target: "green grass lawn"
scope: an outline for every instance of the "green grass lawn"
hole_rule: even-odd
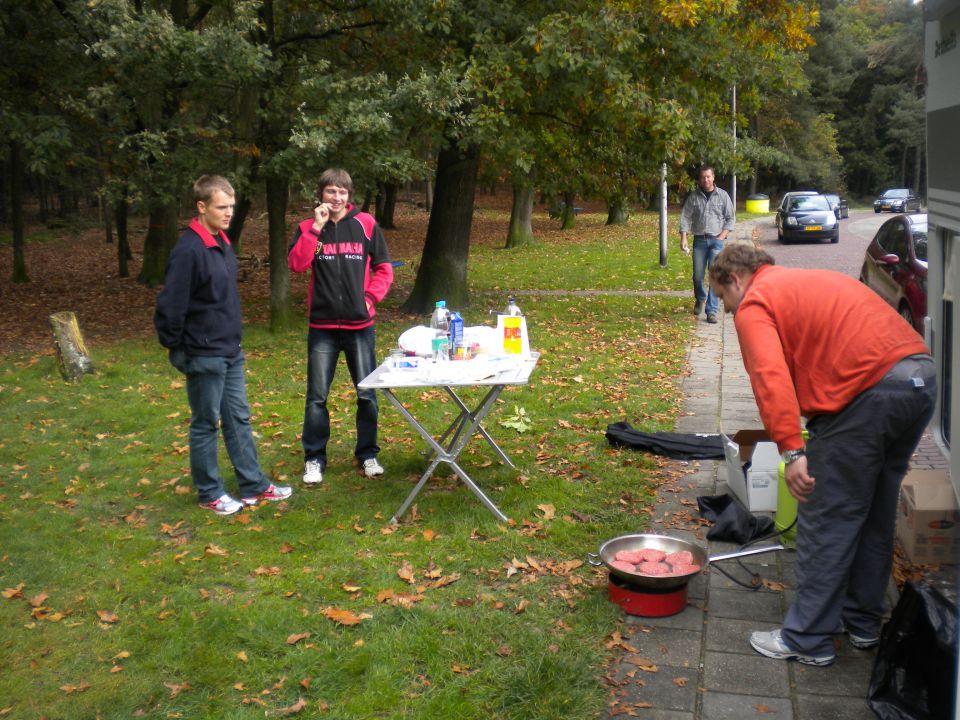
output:
[[[622,622],[621,610],[606,599],[606,575],[582,561],[610,536],[645,530],[652,497],[663,478],[651,456],[610,449],[603,434],[608,423],[625,419],[643,430],[672,429],[681,404],[680,386],[693,319],[687,297],[531,295],[522,298],[533,347],[543,354],[529,386],[507,389],[485,425],[518,468],[506,468],[483,441],[468,444],[462,463],[512,522],[502,524],[447,470],[442,467],[398,526],[389,520],[424,469],[424,444],[388,402],[381,400],[381,459],[388,473],[375,481],[360,477],[353,468],[353,391],[342,363],[331,399],[333,435],[323,486],[304,488],[299,440],[305,383],[304,330],[274,336],[261,327],[246,328],[248,390],[263,467],[296,489],[292,499],[222,519],[198,508],[188,473],[188,411],[182,381],[157,343],[133,341],[91,349],[100,372],[75,386],[62,383],[52,357],[0,357],[0,668],[0,716],[14,718],[256,718],[304,703],[301,716],[340,718],[593,718],[604,709],[608,691],[602,680],[610,635]],[[485,250],[471,255],[470,275],[475,309],[503,305],[501,289],[679,290],[688,288],[691,261],[672,248],[671,267],[660,269],[655,218],[639,214],[626,227],[606,228],[601,215],[581,215],[575,242],[542,243],[519,251]],[[401,396],[429,426],[440,430],[456,411],[440,391],[411,390]],[[377,332],[381,358],[411,322],[394,311],[404,297],[387,301]],[[517,407],[525,409],[533,428],[523,434],[497,424]],[[466,313],[467,325],[489,321],[479,310]],[[225,453],[221,459],[229,490],[235,488]]]

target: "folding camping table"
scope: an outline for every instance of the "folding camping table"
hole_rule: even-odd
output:
[[[502,391],[508,386],[527,384],[539,358],[539,352],[527,355],[479,360],[443,362],[422,361],[419,368],[404,370],[393,369],[387,361],[359,383],[359,388],[380,390],[427,443],[430,449],[428,457],[432,457],[426,470],[390,521],[395,522],[405,513],[440,463],[447,463],[465,484],[495,516],[504,522],[508,519],[473,480],[459,463],[458,457],[470,439],[477,434],[483,437],[504,463],[511,467],[515,466],[482,425]],[[397,396],[396,391],[441,387],[459,408],[459,414],[437,439],[418,421]],[[480,402],[472,410],[457,393],[456,388],[485,387],[489,389]]]

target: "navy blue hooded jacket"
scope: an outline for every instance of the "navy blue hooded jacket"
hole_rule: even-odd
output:
[[[181,349],[192,355],[235,357],[241,350],[242,325],[239,294],[237,287],[237,260],[229,240],[222,231],[219,235],[221,243],[205,229],[198,219],[194,219],[178,241],[169,257],[166,271],[165,284],[157,299],[154,321],[161,345],[170,349]]]

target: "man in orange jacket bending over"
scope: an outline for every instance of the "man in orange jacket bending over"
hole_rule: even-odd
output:
[[[915,330],[875,293],[852,278],[834,271],[779,268],[768,253],[743,243],[724,248],[710,267],[710,284],[734,320],[744,361],[765,428],[784,456],[786,485],[799,503],[797,541],[797,594],[781,628],[751,634],[751,647],[768,658],[796,660],[809,665],[829,665],[836,659],[832,635],[846,631],[854,648],[864,649],[877,645],[884,611],[883,600],[892,565],[894,531],[899,489],[910,458],[932,414],[935,397],[935,368],[928,349]],[[808,441],[805,446],[801,431],[801,416],[807,418]]]

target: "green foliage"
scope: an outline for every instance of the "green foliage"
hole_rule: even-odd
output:
[[[655,485],[666,482],[649,456],[609,448],[603,433],[608,422],[624,419],[645,430],[671,429],[680,407],[685,345],[693,325],[686,298],[666,295],[539,293],[540,274],[525,281],[519,271],[514,278],[540,361],[529,386],[507,389],[486,426],[518,468],[503,466],[483,441],[469,443],[460,461],[514,523],[499,524],[451,472],[439,471],[398,526],[388,521],[425,468],[421,440],[395,410],[383,402],[380,429],[386,475],[373,481],[359,476],[352,465],[354,390],[342,365],[332,391],[333,435],[324,485],[310,489],[299,484],[305,366],[302,328],[276,334],[251,326],[245,336],[248,388],[261,463],[276,480],[296,486],[291,500],[220,519],[196,507],[188,469],[188,416],[182,381],[156,343],[133,341],[92,349],[101,373],[75,386],[61,383],[52,357],[11,356],[0,360],[0,546],[1,695],[12,716],[252,718],[306,701],[305,716],[418,718],[486,717],[526,719],[593,718],[605,708],[605,640],[622,620],[622,612],[606,598],[606,575],[582,564],[583,555],[611,536],[645,529]],[[663,285],[662,272],[648,263],[657,256],[657,234],[639,230],[631,244],[587,214],[578,243],[580,264],[600,267],[616,245],[621,275],[606,286],[630,289]],[[442,392],[417,390],[402,397],[427,428],[442,429],[458,412]],[[582,275],[565,242],[543,242],[537,264],[552,267],[556,282],[574,288]],[[378,322],[378,356],[383,357],[413,320],[395,312],[401,298],[389,297]],[[475,268],[476,295],[499,306],[504,294],[490,269]],[[512,406],[523,409],[533,427],[525,433],[504,432],[497,423]],[[495,270],[508,253],[486,255]],[[683,286],[679,267],[669,287]],[[479,310],[467,323],[488,320]],[[225,455],[220,465],[234,484]]]
[[[506,417],[498,423],[502,426],[513,429],[522,434],[533,428],[533,423],[527,414],[525,409],[519,406],[515,405],[513,414]]]

